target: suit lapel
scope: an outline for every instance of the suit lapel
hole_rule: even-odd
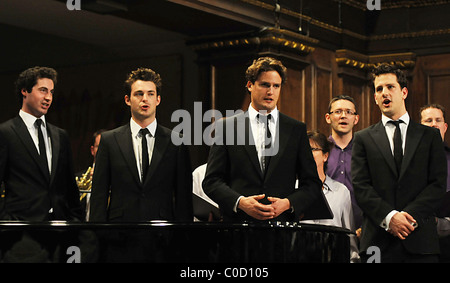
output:
[[[381,121],[379,123],[374,126],[374,130],[370,132],[370,136],[371,135],[374,141],[374,143],[379,149],[381,153],[387,162],[392,171],[397,175],[397,171],[394,158],[391,149],[387,135],[384,127]]]
[[[39,154],[35,145],[27,128],[25,124],[20,116],[17,116],[14,121],[13,125],[13,129],[22,141],[26,149],[32,158],[36,163],[40,169],[40,170],[44,177],[49,175],[44,172],[48,171],[48,168],[44,168],[43,164],[40,160]]]
[[[171,140],[171,132],[167,131],[163,128],[160,126],[158,124],[155,133],[155,141],[151,159],[149,168],[145,179],[145,183],[144,185],[151,179],[159,164],[160,163],[168,145]]]
[[[292,124],[286,122],[284,115],[279,111],[279,116],[276,128],[277,132],[276,139],[274,142],[274,149],[278,149],[275,155],[271,156],[269,164],[267,171],[265,175],[266,180],[273,172],[275,167],[277,167],[283,153],[286,148],[289,138],[291,132],[292,134]]]
[[[423,128],[419,127],[418,124],[411,120],[408,127],[405,147],[405,151],[404,156],[402,162],[399,179],[401,179],[409,165],[419,144],[419,143],[424,132]]]
[[[52,184],[54,180],[58,161],[59,160],[60,148],[61,144],[60,143],[60,137],[57,131],[56,127],[48,123],[47,122],[47,127],[48,131],[47,131],[51,141],[52,152],[51,169],[50,184]]]
[[[119,131],[117,131],[115,135],[116,141],[124,159],[126,162],[131,173],[137,184],[141,184],[141,182],[138,174],[137,162],[135,158],[135,155],[132,142],[131,131],[129,123],[122,127]]]
[[[250,121],[249,119],[248,112],[245,112],[245,114],[242,114],[235,117],[233,122],[234,124],[234,132],[236,135],[234,142],[242,140],[244,137],[244,147],[246,151],[249,156],[249,158],[255,169],[259,174],[262,179],[264,177],[261,169],[260,163],[259,161],[255,143],[250,125]],[[245,129],[244,133],[239,133],[240,129]],[[244,125],[241,124],[244,123]]]

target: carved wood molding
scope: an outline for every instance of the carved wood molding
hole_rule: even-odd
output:
[[[381,0],[381,9],[390,9],[405,8],[409,8],[414,7],[412,8],[431,6],[449,4],[450,0]],[[340,2],[347,5],[363,10],[367,10],[367,0],[332,0],[335,2]]]
[[[404,69],[410,69],[414,68],[416,60],[416,56],[413,52],[401,53],[382,54],[376,55],[367,55],[361,54],[350,50],[342,49],[336,51],[336,62],[339,67],[348,67],[354,69],[365,71],[369,71],[380,64],[385,63]]]
[[[271,47],[284,49],[293,53],[304,56],[314,51],[313,45],[317,44],[319,40],[308,37],[286,30],[269,27],[265,27],[256,33],[250,34],[241,34],[217,36],[210,38],[205,38],[192,41],[189,45],[196,51],[210,51],[216,49],[252,47]]]

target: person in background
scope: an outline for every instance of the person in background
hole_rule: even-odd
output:
[[[317,131],[309,131],[308,135],[311,148],[317,167],[318,174],[323,184],[322,188],[325,196],[332,211],[333,215],[333,219],[307,220],[300,222],[307,223],[311,223],[334,226],[346,228],[354,232],[355,230],[353,213],[350,192],[345,185],[329,177],[326,173],[327,166],[331,149],[334,145],[325,135]],[[359,256],[356,238],[356,235],[350,235],[350,262],[359,262]]]
[[[440,237],[440,248],[441,246],[440,262],[450,262],[450,212],[450,147],[444,142],[447,161],[447,190],[442,204],[437,213],[437,220],[438,234]],[[420,110],[421,123],[425,125],[439,129],[443,142],[445,139],[445,134],[448,128],[445,117],[446,110],[442,105],[436,104],[430,104],[423,106]]]
[[[86,221],[89,221],[90,209],[90,201],[92,185],[92,178],[95,166],[96,155],[97,153],[101,138],[101,134],[107,130],[101,129],[93,133],[92,141],[92,145],[90,146],[90,150],[93,160],[92,166],[89,167],[85,170],[76,174],[77,185],[80,191],[80,199],[82,207],[85,212],[85,217]]]
[[[353,128],[359,123],[359,117],[356,104],[352,97],[345,95],[338,95],[340,96],[333,97],[329,103],[328,110],[325,116],[326,121],[331,127],[331,134],[329,138],[334,144],[331,150],[328,160],[328,164],[326,172],[331,178],[344,184],[350,192],[351,196],[354,219],[355,227],[360,229],[362,222],[362,212],[358,205],[354,196],[351,173],[351,160],[353,144]]]

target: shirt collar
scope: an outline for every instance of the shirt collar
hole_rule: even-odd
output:
[[[136,137],[138,135],[141,128],[140,124],[139,126],[131,117],[130,122],[130,127],[131,129],[132,137]],[[155,137],[155,135],[157,124],[156,117],[155,120],[150,124],[146,127],[149,131],[152,137]]]
[[[323,185],[323,187],[326,189],[324,190],[335,191],[335,189],[332,185],[331,187],[329,183],[332,183],[332,179],[327,175],[326,176],[325,181]]]
[[[42,126],[46,127],[46,124],[45,115],[42,116],[38,118],[22,110],[20,110],[19,113],[19,115],[22,119],[27,127],[28,128],[34,128],[34,125],[37,119],[41,119],[43,122]]]
[[[408,126],[410,121],[410,117],[407,111],[406,113],[399,118],[399,120],[401,120]],[[383,126],[386,126],[387,122],[393,120],[389,118],[383,114],[382,116],[382,120]]]
[[[250,104],[248,109],[249,117],[252,120],[256,120],[256,116],[260,113],[255,109],[254,109],[251,103]],[[268,114],[270,114],[272,115],[272,119],[275,124],[277,123],[277,119],[278,119],[279,112],[276,105],[276,107]]]
[[[344,151],[348,150],[352,150],[353,143],[354,137],[352,134],[352,138],[345,148],[343,149]],[[336,143],[331,134],[329,137],[330,142],[331,141],[332,141],[335,147],[342,150]]]

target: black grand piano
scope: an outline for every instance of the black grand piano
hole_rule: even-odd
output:
[[[199,222],[181,223],[162,221],[154,221],[138,223],[79,223],[60,221],[38,222],[9,221],[5,222],[0,221],[0,230],[1,262],[150,262],[173,263],[287,263],[310,262],[349,262],[349,230],[337,227],[289,222],[285,223],[279,222],[247,223]]]

